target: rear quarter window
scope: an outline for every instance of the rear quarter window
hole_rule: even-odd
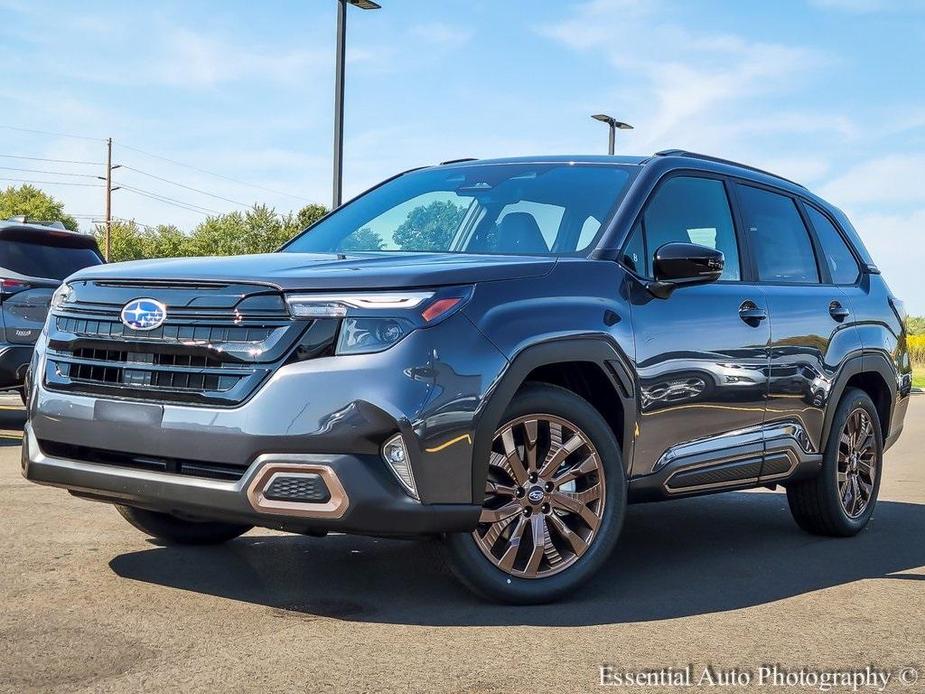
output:
[[[824,251],[833,284],[850,285],[855,284],[860,273],[860,269],[856,259],[839,231],[825,215],[811,205],[806,205],[807,213],[817,237]]]

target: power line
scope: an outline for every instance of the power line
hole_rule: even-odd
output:
[[[208,215],[213,214],[222,214],[215,210],[172,198],[148,191],[119,183],[120,188],[136,194],[189,210],[195,212]]]
[[[73,164],[90,165],[102,166],[104,162],[97,162],[48,158],[44,158],[32,156],[7,154],[0,154],[0,157],[5,158],[20,159],[36,161]]]
[[[310,202],[306,198],[270,188],[250,183],[237,179],[210,171],[181,162],[134,147],[116,142],[117,146],[133,151],[183,167],[248,187],[262,190],[276,194],[281,195],[305,202]]]
[[[87,187],[103,187],[103,184],[82,183],[58,181],[47,181],[12,178],[0,177],[0,180],[4,181],[44,185],[61,185]]]
[[[0,169],[5,170],[34,173],[48,174],[64,176],[91,178],[97,178],[97,176],[89,174],[70,172],[63,172],[47,170],[14,167],[0,166]]]
[[[196,188],[165,178],[141,170],[127,165],[122,164],[121,168],[132,171],[151,178],[161,181],[195,192],[221,200],[245,207],[249,208],[253,205],[225,197]]]
[[[0,128],[10,130],[35,134],[39,134],[60,137],[64,137],[76,139],[95,141],[105,141],[105,138],[90,137],[88,136],[49,131],[34,129],[23,128],[14,126],[4,125],[0,125]]]

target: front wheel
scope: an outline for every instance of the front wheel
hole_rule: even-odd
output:
[[[483,597],[503,602],[526,604],[550,602],[573,591],[599,568],[609,555],[620,533],[626,504],[626,483],[619,447],[610,426],[590,403],[568,390],[544,384],[527,385],[514,397],[492,442],[483,508],[477,528],[471,533],[450,535],[446,540],[450,566],[461,581]]]
[[[189,521],[169,514],[123,505],[116,505],[116,509],[133,527],[154,538],[173,544],[205,545],[222,543],[235,538],[251,529],[251,526],[211,521]]]

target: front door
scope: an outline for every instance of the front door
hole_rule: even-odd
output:
[[[640,278],[652,278],[652,259],[657,248],[669,242],[688,242],[712,247],[724,252],[725,270],[718,283],[677,288],[666,300],[653,297],[640,283],[632,282],[631,305],[640,404],[632,470],[633,476],[665,471],[673,475],[665,484],[670,494],[717,486],[747,486],[758,481],[763,455],[762,427],[765,416],[770,330],[764,291],[756,284],[743,282],[739,246],[730,208],[727,183],[717,178],[683,175],[669,178],[655,190],[631,236],[621,261]]]

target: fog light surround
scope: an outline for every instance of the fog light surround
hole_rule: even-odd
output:
[[[385,442],[382,448],[382,457],[396,478],[407,493],[415,499],[419,500],[407,447],[401,434],[397,434]]]

